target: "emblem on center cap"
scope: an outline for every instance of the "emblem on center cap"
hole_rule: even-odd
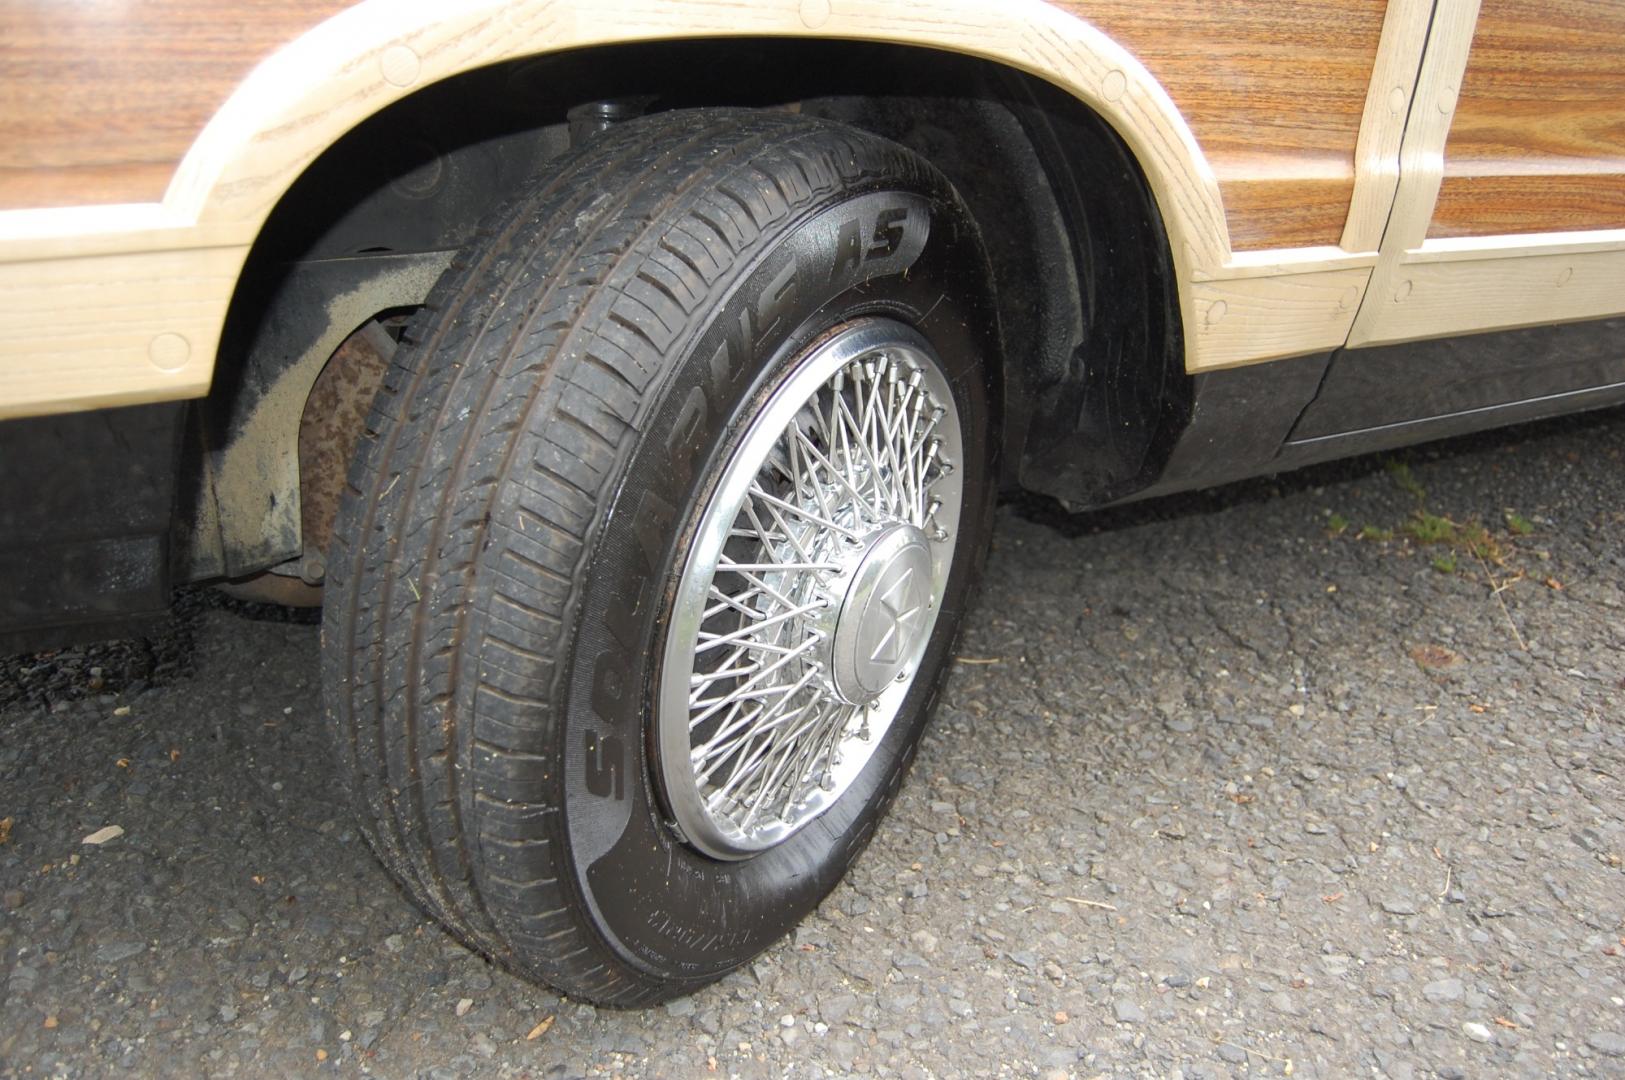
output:
[[[869,614],[869,620],[882,628],[880,638],[869,658],[871,664],[886,666],[901,663],[907,643],[911,641],[916,626],[923,611],[923,604],[912,593],[912,584],[915,577],[914,566],[903,566],[902,574],[878,598],[880,610]]]
[[[931,547],[924,533],[914,526],[900,523],[884,530],[872,539],[852,574],[850,584],[835,621],[831,654],[835,687],[844,699],[855,703],[873,700],[917,658],[923,629],[930,624],[929,611],[932,574]]]

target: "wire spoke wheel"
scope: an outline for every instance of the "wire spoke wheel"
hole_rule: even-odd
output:
[[[664,651],[657,702],[660,773],[675,822],[689,843],[715,858],[745,859],[785,840],[829,808],[862,772],[907,694],[941,607],[958,531],[962,495],[960,422],[947,379],[925,339],[892,319],[865,319],[845,326],[797,359],[754,417],[726,463],[701,517],[678,587]]]

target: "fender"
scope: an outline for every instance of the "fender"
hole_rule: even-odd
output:
[[[0,417],[199,396],[210,385],[223,318],[248,251],[276,201],[322,151],[368,116],[422,87],[479,66],[558,50],[643,40],[769,36],[837,38],[919,45],[975,55],[1042,76],[1093,107],[1119,131],[1143,165],[1171,238],[1186,323],[1198,324],[1199,282],[1224,276],[1231,260],[1230,238],[1216,176],[1169,95],[1135,57],[1091,24],[1041,0],[869,0],[831,5],[825,0],[765,0],[747,5],[710,0],[479,0],[452,10],[434,0],[364,0],[305,33],[256,67],[198,136],[159,203],[0,212]],[[1189,363],[1194,369],[1234,358],[1205,347],[1205,338],[1193,334]]]

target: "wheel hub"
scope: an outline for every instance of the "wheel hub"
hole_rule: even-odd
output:
[[[829,688],[849,704],[866,705],[877,699],[886,688],[911,671],[931,620],[932,547],[923,530],[906,523],[897,523],[873,532],[849,560],[843,560],[845,572],[832,581],[829,595],[837,596],[824,627],[823,659]]]

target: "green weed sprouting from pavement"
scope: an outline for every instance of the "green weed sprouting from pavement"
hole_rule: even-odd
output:
[[[1396,459],[1388,459],[1385,467],[1394,480],[1397,486],[1417,498],[1419,502],[1425,499],[1426,491],[1414,477],[1407,463]]]
[[[1366,522],[1354,535],[1357,540],[1387,543],[1399,535],[1418,547],[1443,547],[1447,550],[1431,558],[1432,567],[1442,573],[1453,574],[1460,568],[1460,556],[1470,555],[1490,566],[1504,566],[1516,540],[1533,534],[1535,527],[1532,521],[1510,508],[1504,510],[1505,536],[1498,535],[1476,518],[1461,522],[1429,510],[1426,505],[1427,493],[1405,462],[1391,458],[1384,466],[1398,488],[1416,499],[1416,507],[1407,519],[1391,527]],[[1326,530],[1329,537],[1334,538],[1348,534],[1353,524],[1345,514],[1334,512],[1328,516]]]
[[[1404,523],[1401,528],[1404,533],[1421,544],[1453,543],[1457,536],[1458,526],[1448,518],[1433,514],[1419,508],[1410,520]]]
[[[1444,545],[1451,550],[1433,560],[1433,567],[1443,573],[1453,573],[1457,567],[1456,555],[1464,553],[1473,555],[1492,565],[1503,566],[1509,553],[1507,546],[1476,519],[1463,524],[1421,509],[1401,528],[1408,537],[1423,546]]]
[[[1457,527],[1456,545],[1494,565],[1502,565],[1509,553],[1508,547],[1485,526],[1476,519]]]

